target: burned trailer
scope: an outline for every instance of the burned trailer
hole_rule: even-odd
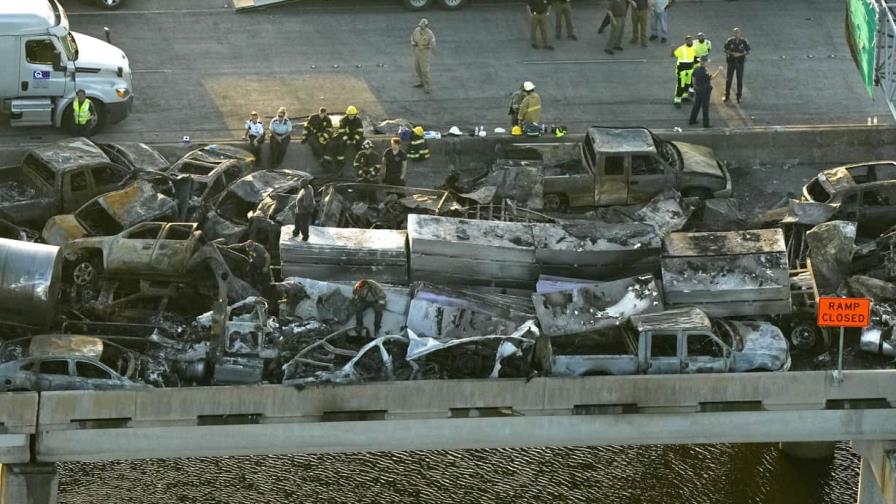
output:
[[[60,248],[56,246],[40,244],[0,238],[0,306],[0,326],[4,325],[23,330],[49,328],[55,321],[58,310],[62,276],[62,260]]]
[[[742,231],[694,233],[671,233],[664,238],[661,264],[664,298],[667,307],[697,306],[712,316],[721,317],[746,316],[767,316],[791,313],[792,308],[790,275],[783,232],[779,228]]]

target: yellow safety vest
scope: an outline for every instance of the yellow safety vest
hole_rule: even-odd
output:
[[[85,98],[84,102],[79,104],[77,97],[73,103],[74,120],[76,125],[86,125],[90,120],[92,115],[91,110],[92,103],[89,99]]]
[[[690,47],[685,44],[677,48],[674,53],[678,60],[678,63],[690,63],[694,62],[696,54],[693,46]]]
[[[711,50],[712,44],[711,46],[711,41],[707,39],[702,43],[698,40],[694,41],[693,47],[695,48],[695,56],[699,58],[700,57],[708,54]]]

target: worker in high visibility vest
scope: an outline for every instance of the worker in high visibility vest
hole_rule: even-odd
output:
[[[687,97],[688,91],[691,85],[691,78],[696,59],[696,52],[693,46],[693,40],[691,36],[687,34],[684,44],[673,50],[672,55],[677,58],[676,69],[676,87],[674,99],[674,104],[676,108],[681,108],[681,103],[683,99]]]
[[[86,93],[84,89],[78,89],[76,92],[76,97],[72,104],[73,112],[73,122],[72,135],[78,137],[89,137],[92,130],[97,120],[97,114],[93,103],[86,97]]]
[[[422,161],[428,159],[430,156],[430,151],[424,135],[424,129],[418,126],[413,129],[407,156],[412,161]]]

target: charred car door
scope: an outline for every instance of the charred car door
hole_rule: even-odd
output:
[[[647,367],[647,374],[677,374],[681,372],[683,364],[681,357],[679,334],[676,332],[648,332],[646,336],[648,356]]]
[[[729,360],[731,353],[729,348],[710,332],[698,331],[700,332],[684,332],[685,344],[685,352],[682,367],[684,373],[721,373],[729,371]]]

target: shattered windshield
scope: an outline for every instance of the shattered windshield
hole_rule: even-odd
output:
[[[675,170],[681,170],[683,166],[683,161],[680,152],[672,143],[654,136],[653,139],[657,152],[662,159]]]

